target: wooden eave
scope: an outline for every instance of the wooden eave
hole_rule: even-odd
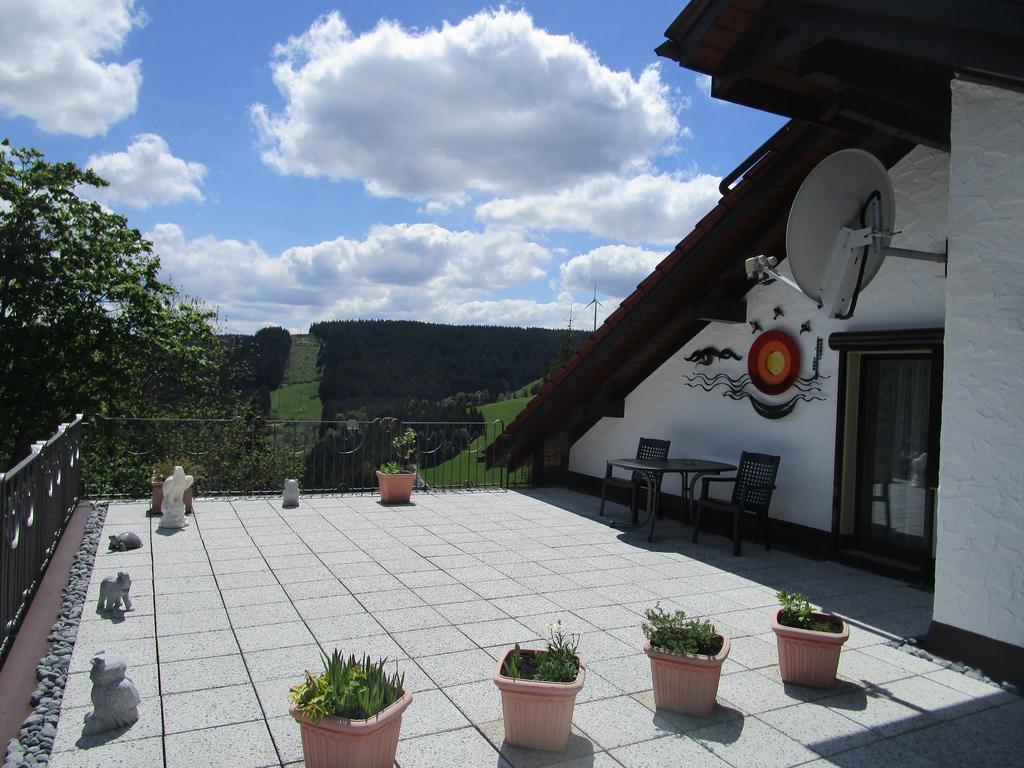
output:
[[[950,81],[958,75],[1024,86],[1024,4],[1002,0],[974,0],[970,3],[927,0],[693,0],[665,32],[666,40],[656,52],[684,66],[712,76],[712,93],[715,97],[774,113],[845,130],[877,131],[949,151]]]
[[[803,178],[822,159],[836,150],[857,146],[875,154],[888,167],[904,155],[913,145],[887,135],[854,133],[793,121],[777,134],[779,140],[747,171],[741,179],[611,315],[509,426],[501,438],[488,450],[487,463],[520,466],[547,437],[565,433],[573,443],[604,416],[616,415],[625,397],[709,323],[701,316],[709,303],[742,302],[751,285],[744,272],[744,258],[762,253],[785,258],[784,228],[790,204]]]

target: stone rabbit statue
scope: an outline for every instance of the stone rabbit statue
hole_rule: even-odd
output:
[[[116,577],[110,576],[103,578],[100,584],[99,597],[96,612],[101,613],[113,610],[134,611],[129,595],[131,584],[130,575],[126,572],[119,572]]]
[[[192,486],[195,477],[186,474],[181,466],[176,466],[172,475],[165,479],[163,486],[163,499],[161,507],[162,517],[159,527],[161,529],[181,529],[189,525],[185,519],[185,506],[183,498],[186,489]]]
[[[85,715],[83,733],[83,737],[129,726],[138,721],[139,716],[137,707],[141,700],[138,692],[132,681],[126,677],[126,662],[101,651],[92,658],[90,676],[92,683],[91,700],[94,708],[92,712]]]

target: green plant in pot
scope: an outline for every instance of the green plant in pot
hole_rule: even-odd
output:
[[[565,633],[559,621],[551,626],[549,642],[544,650],[521,649],[518,643],[498,662],[493,679],[501,694],[506,743],[510,745],[545,750],[563,750],[569,741],[575,700],[585,681],[585,668],[578,654],[579,636]]]
[[[718,633],[710,621],[687,617],[684,611],[665,612],[659,604],[645,611],[642,629],[646,638],[643,648],[650,661],[656,707],[670,711],[703,716],[712,713],[716,700],[722,666],[730,651],[730,639]]]
[[[324,656],[324,671],[317,675],[307,672],[304,681],[289,690],[290,713],[300,726],[305,765],[309,768],[390,768],[394,763],[403,714],[412,701],[412,695],[404,690],[404,674],[386,672],[386,658],[373,662],[366,654],[359,660],[352,654],[346,660],[336,648],[331,657]]]
[[[394,436],[391,442],[393,453],[400,460],[393,460],[383,463],[376,473],[383,503],[409,503],[417,474],[415,466],[408,463],[415,450],[417,437],[416,432],[408,426],[404,431]]]
[[[777,595],[780,605],[771,618],[771,627],[776,636],[781,677],[784,682],[820,688],[830,688],[835,686],[839,660],[842,646],[849,639],[849,626],[840,618],[827,613],[814,611],[806,597],[800,594],[781,590]]]
[[[194,479],[193,486],[186,489],[183,498],[186,508],[186,513],[190,514],[194,513],[193,504],[193,490],[200,482],[202,475],[202,468],[195,462],[186,458],[166,458],[153,465],[151,472],[151,512],[155,514],[160,513],[163,499],[163,482],[172,475],[176,466],[181,466],[186,475],[192,475]]]

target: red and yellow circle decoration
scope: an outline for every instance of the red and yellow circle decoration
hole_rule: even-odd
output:
[[[769,395],[777,395],[786,391],[798,377],[800,368],[800,352],[796,342],[790,335],[782,331],[773,330],[762,333],[752,344],[748,356],[748,371],[753,384],[762,392]]]

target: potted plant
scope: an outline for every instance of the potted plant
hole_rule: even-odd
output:
[[[412,695],[404,690],[404,675],[398,673],[388,674],[385,670],[386,658],[374,663],[365,655],[358,661],[353,654],[345,661],[336,648],[330,658],[324,657],[324,671],[317,676],[307,671],[305,681],[290,689],[290,713],[299,724],[305,765],[310,768],[390,768],[394,764],[403,713],[412,701]]]
[[[671,711],[700,716],[710,715],[715,705],[722,666],[730,651],[730,640],[719,633],[710,621],[687,617],[684,611],[665,612],[658,603],[654,608],[646,611],[642,629],[646,638],[643,648],[650,660],[656,707]]]
[[[771,627],[776,635],[780,670],[783,682],[821,688],[829,688],[835,685],[841,647],[849,639],[849,628],[846,622],[834,615],[813,611],[805,596],[781,590],[777,596],[782,607],[771,616]]]
[[[561,750],[568,746],[575,700],[585,681],[585,667],[577,653],[579,635],[565,635],[559,622],[552,625],[546,650],[521,649],[518,644],[499,661],[493,676],[494,681],[501,693],[506,742],[510,745],[545,750]]]
[[[186,475],[192,475],[198,482],[200,475],[197,466],[188,459],[164,459],[153,467],[151,475],[151,513],[160,515],[163,498],[163,482],[172,475],[176,466],[182,466]],[[183,496],[187,514],[193,514],[193,492],[194,485],[186,489]]]
[[[409,503],[417,472],[415,466],[407,463],[415,449],[416,433],[412,428],[406,428],[404,432],[392,438],[392,446],[394,453],[401,457],[402,461],[389,461],[382,464],[376,474],[381,494],[381,502],[386,503]]]

